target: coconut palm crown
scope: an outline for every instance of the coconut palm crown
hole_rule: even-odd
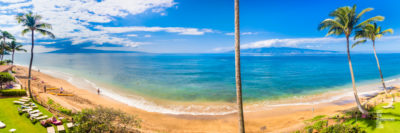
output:
[[[1,62],[3,59],[4,55],[6,46],[6,39],[14,39],[13,35],[6,31],[0,31],[0,39],[2,40],[1,51]]]
[[[354,39],[363,39],[365,40],[358,41],[351,46],[354,47],[366,41],[365,39],[370,39],[368,40],[375,41],[377,39],[381,38],[384,35],[389,33],[392,34],[394,33],[394,30],[392,29],[387,29],[383,31],[381,31],[381,26],[378,26],[377,23],[372,23],[374,24],[368,24],[364,26],[360,29],[355,32],[355,36]]]
[[[14,62],[14,53],[17,51],[22,51],[27,52],[27,50],[22,48],[24,46],[19,43],[15,41],[17,40],[13,40],[12,42],[8,43],[8,48],[10,52],[11,50],[12,54],[12,65]]]
[[[347,6],[338,8],[328,15],[334,18],[329,18],[324,20],[319,24],[318,28],[319,30],[328,29],[328,31],[327,36],[331,35],[335,35],[339,36],[341,35],[345,35],[347,43],[347,53],[351,78],[352,78],[353,90],[358,109],[364,114],[368,114],[368,113],[361,104],[359,98],[358,99],[357,88],[356,90],[354,75],[351,60],[349,44],[349,37],[353,34],[355,30],[361,29],[364,26],[373,22],[378,21],[383,21],[385,17],[381,16],[378,16],[372,17],[363,21],[361,21],[362,16],[366,13],[373,10],[373,8],[367,8],[363,10],[359,13],[356,12],[356,4],[352,7]]]

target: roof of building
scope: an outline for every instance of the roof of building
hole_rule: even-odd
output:
[[[8,72],[6,71],[11,70],[12,66],[13,65],[0,65],[0,72]]]

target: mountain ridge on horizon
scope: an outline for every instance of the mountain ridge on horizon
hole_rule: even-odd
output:
[[[344,53],[339,51],[322,50],[310,49],[302,48],[284,47],[264,47],[262,48],[257,48],[241,49],[241,54],[261,54],[280,55],[288,55],[305,54],[337,54]],[[225,52],[228,53],[232,53],[235,51],[228,51],[230,52]]]
[[[259,48],[241,49],[241,54],[245,55],[258,54],[279,55],[290,55],[309,54],[339,54],[344,52],[337,51],[323,50],[309,49],[303,48],[283,47],[265,47],[263,48]],[[148,53],[150,52],[136,51],[128,51],[108,50],[87,49],[60,49],[55,51],[45,52],[48,53]],[[221,54],[234,53],[234,51],[229,51],[227,52],[220,52]]]

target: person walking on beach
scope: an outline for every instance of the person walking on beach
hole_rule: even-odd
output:
[[[63,88],[61,86],[60,90],[60,94],[64,93],[63,92]]]
[[[97,91],[98,95],[100,95],[100,88],[98,88]]]
[[[46,85],[44,85],[44,93],[46,93],[46,89],[47,89]]]

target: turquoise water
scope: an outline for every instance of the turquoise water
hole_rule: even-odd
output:
[[[95,83],[103,84],[139,95],[153,98],[170,100],[175,101],[186,101],[193,102],[212,101],[231,102],[235,101],[234,56],[227,54],[35,54],[34,65],[41,69],[46,69],[60,71],[72,74],[72,75],[85,78]],[[344,87],[351,83],[347,59],[346,55],[336,54],[338,55],[276,56],[242,56],[243,99],[247,102],[283,98],[299,95],[311,94]],[[376,62],[372,54],[356,54],[352,56],[355,77],[358,83],[372,80],[378,82],[379,74],[376,66]],[[380,54],[381,65],[383,73],[385,77],[392,77],[400,74],[400,70],[397,63],[400,63],[400,54]],[[30,57],[26,54],[17,54],[15,63],[23,65],[27,65]]]

